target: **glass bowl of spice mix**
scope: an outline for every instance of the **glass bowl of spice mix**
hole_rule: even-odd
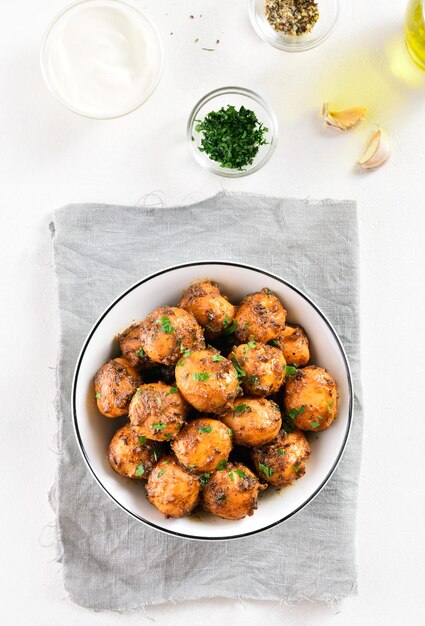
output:
[[[317,46],[328,38],[335,28],[339,15],[339,0],[249,0],[249,12],[252,25],[259,36],[269,44],[281,50],[291,52],[298,52],[311,49]]]
[[[251,90],[239,87],[225,87],[213,91],[204,96],[194,107],[188,120],[187,135],[193,155],[202,166],[217,175],[232,178],[241,177],[256,172],[268,162],[274,151],[278,136],[278,126],[277,119],[272,109],[262,97]]]

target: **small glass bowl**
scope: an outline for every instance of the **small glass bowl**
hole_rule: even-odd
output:
[[[162,73],[163,61],[163,52],[161,40],[158,31],[149,17],[138,6],[124,0],[78,0],[61,10],[48,26],[43,38],[40,51],[40,62],[42,75],[51,94],[64,106],[73,112],[84,117],[95,119],[115,119],[126,115],[138,109],[153,93],[158,85]],[[96,7],[118,9],[127,13],[132,19],[137,20],[144,25],[146,36],[146,43],[150,59],[152,60],[152,67],[150,76],[143,91],[135,97],[131,103],[114,110],[110,108],[96,111],[92,108],[82,108],[66,98],[56,83],[51,66],[51,51],[56,37],[60,35],[65,19],[74,12],[89,10]]]
[[[337,23],[339,15],[339,0],[317,0],[319,12],[319,18],[309,34],[298,36],[292,36],[286,35],[273,29],[266,17],[266,0],[249,0],[249,14],[251,22],[255,30],[260,37],[269,44],[274,47],[287,52],[299,52],[311,49],[319,45],[327,39],[333,31]]]
[[[275,114],[269,105],[262,97],[251,90],[239,87],[224,87],[210,92],[203,97],[195,106],[190,115],[187,126],[187,136],[194,158],[206,169],[219,176],[231,178],[243,177],[258,171],[268,162],[274,151],[278,137],[278,123]],[[204,133],[195,131],[196,124],[210,113],[232,104],[237,110],[242,106],[254,112],[259,120],[268,130],[265,136],[267,143],[260,146],[257,154],[252,163],[242,170],[221,167],[219,163],[210,159],[206,153],[199,150]]]

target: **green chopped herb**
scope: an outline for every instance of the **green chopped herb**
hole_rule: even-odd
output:
[[[190,356],[191,355],[191,351],[188,349],[184,351],[183,356],[184,357],[186,358]]]
[[[181,341],[180,344],[180,351],[182,354],[182,356],[186,358],[190,356],[191,354],[191,350],[185,348],[183,343]]]
[[[253,341],[249,341],[247,345],[248,345],[248,347],[252,349],[256,347],[256,341],[252,340]]]
[[[95,395],[96,399],[98,399],[102,398],[102,396],[100,392],[96,392]]]
[[[139,446],[143,445],[146,442],[147,438],[148,437],[144,436],[145,435],[139,437]]]
[[[310,426],[313,428],[316,428],[320,426],[320,421],[314,420],[310,422]]]
[[[234,469],[229,472],[229,476],[232,481],[234,480],[234,474],[237,474],[240,478],[244,479],[246,477],[246,473],[243,471],[238,469]]]
[[[207,372],[202,372],[200,373],[193,373],[192,376],[193,380],[198,381],[206,381],[210,378],[211,374]]]
[[[278,405],[274,404],[272,406],[273,410],[281,412],[280,411],[280,407]]]
[[[136,355],[141,358],[143,358],[147,355],[146,354],[141,346],[136,352]]]
[[[266,295],[273,295],[273,292],[268,288],[266,288],[265,291]]]
[[[177,393],[178,392],[178,388],[177,386],[173,386],[166,395],[172,395]]]
[[[204,434],[202,433],[208,433],[212,432],[212,426],[205,426],[198,429],[200,434]]]
[[[255,375],[252,375],[248,377],[248,382],[253,386],[257,385],[260,381],[260,380],[259,376]]]
[[[145,473],[145,469],[143,463],[139,463],[139,464],[136,469],[135,474],[136,477],[140,477],[141,476]]]
[[[225,494],[221,494],[216,497],[216,502],[218,503],[226,499],[226,498]]]
[[[302,405],[299,409],[295,408],[294,408],[289,412],[288,416],[291,420],[295,420],[296,417],[301,414],[305,412],[305,405]]]
[[[294,366],[286,366],[286,377],[288,377],[292,376],[297,372],[297,368]]]
[[[162,430],[166,428],[166,424],[162,423],[154,423],[152,426],[153,429],[158,430]]]
[[[230,436],[232,437],[233,435],[233,433],[232,429],[228,428],[227,430],[229,435]]]
[[[225,356],[224,358],[223,356],[218,354],[214,354],[212,357],[212,361],[217,362],[225,360]]]
[[[232,361],[237,373],[238,378],[241,378],[246,377],[246,373],[240,364],[234,352],[231,353],[232,359]]]
[[[158,457],[159,447],[155,447],[154,451],[153,451],[152,455],[156,463],[158,461]]]
[[[186,469],[189,471],[191,471],[197,466],[195,465],[186,465]]]
[[[279,455],[283,455],[285,454],[285,450],[283,448],[279,448],[281,449],[278,449],[278,453]]]
[[[163,465],[168,465],[169,463],[168,459],[167,461],[166,459],[164,462],[163,460]]]
[[[160,470],[157,474],[158,479],[159,478],[164,474],[164,470]]]
[[[216,468],[217,470],[221,470],[225,469],[228,463],[228,461],[223,459],[218,464]]]
[[[167,439],[170,439],[174,436],[170,433],[168,433],[163,436]]]
[[[199,477],[199,481],[202,487],[205,487],[208,483],[211,477],[212,476],[208,473],[204,472]]]
[[[279,348],[280,348],[279,342],[275,339],[274,339],[270,341],[270,343]]]
[[[180,359],[177,363],[177,366],[181,367],[182,366],[185,364],[185,360],[184,359]]]
[[[329,402],[328,407],[328,411],[332,416],[333,411],[332,409],[334,402],[333,400]]]
[[[176,331],[172,325],[171,321],[169,317],[165,315],[155,321],[160,324],[162,331],[167,334],[172,334]]]
[[[195,127],[196,132],[203,133],[199,150],[206,153],[212,160],[218,162],[220,167],[241,170],[252,163],[259,150],[260,146],[267,143],[264,135],[269,131],[258,119],[254,112],[242,106],[238,109],[231,104],[216,111],[212,111],[201,121]]]
[[[230,320],[229,318],[225,318],[223,322],[224,329],[223,332],[223,336],[227,336],[234,333],[238,326],[236,319]]]
[[[299,470],[299,464],[294,464],[294,469],[297,474]]]
[[[274,469],[265,465],[261,463],[259,463],[259,470],[268,478],[270,478],[275,471]]]
[[[250,412],[253,410],[246,404],[241,404],[243,405],[238,405],[233,408],[233,412],[238,413],[246,412]]]

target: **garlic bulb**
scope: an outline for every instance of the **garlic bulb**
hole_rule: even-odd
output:
[[[390,143],[388,135],[385,129],[379,128],[372,137],[368,145],[364,154],[358,162],[363,169],[370,169],[377,168],[387,161],[390,155]]]
[[[366,108],[360,107],[351,108],[340,111],[329,111],[329,103],[324,103],[322,107],[321,113],[325,123],[327,126],[335,128],[342,131],[346,131],[357,125],[366,115]]]

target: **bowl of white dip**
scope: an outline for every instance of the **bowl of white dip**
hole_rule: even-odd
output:
[[[82,0],[67,7],[50,23],[44,36],[41,48],[41,68],[46,83],[53,96],[71,111],[90,118],[109,119],[125,115],[135,110],[150,97],[158,84],[162,69],[162,46],[157,30],[149,18],[135,6],[121,0]]]

